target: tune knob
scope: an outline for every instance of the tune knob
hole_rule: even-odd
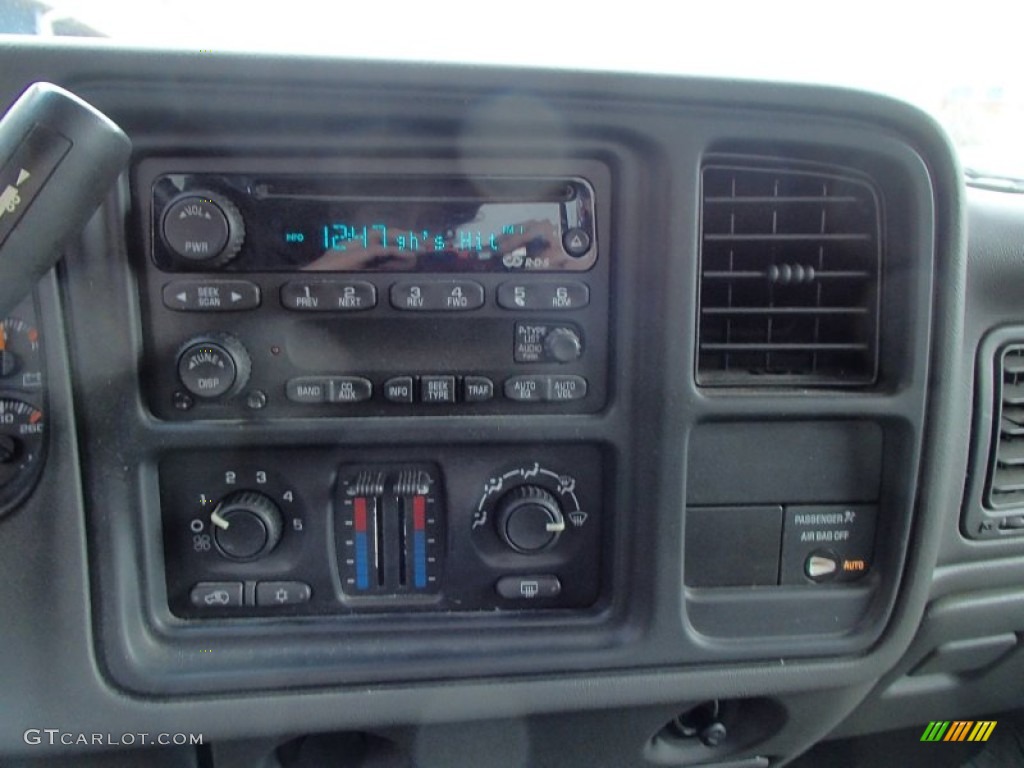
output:
[[[213,269],[225,265],[237,255],[241,248],[245,235],[244,219],[235,205],[223,196],[204,191],[187,193],[173,200],[164,213],[161,224],[161,234],[164,242],[171,251],[187,263]]]
[[[496,521],[499,536],[511,549],[524,554],[532,554],[540,552],[553,546],[566,526],[561,508],[557,500],[546,489],[525,484],[510,491],[498,503]]]
[[[204,399],[213,399],[233,395],[241,391],[247,383],[251,372],[251,359],[244,345],[236,338],[228,334],[211,334],[190,339],[180,350],[177,359],[177,373],[182,384],[191,394]]]
[[[283,527],[282,514],[276,503],[264,494],[250,491],[240,491],[225,497],[217,506],[211,515],[211,522],[218,550],[227,558],[240,561],[254,560],[272,551],[281,538]]]
[[[582,342],[578,333],[570,327],[559,327],[549,331],[544,340],[544,349],[548,358],[561,363],[568,363],[579,359],[582,354]]]

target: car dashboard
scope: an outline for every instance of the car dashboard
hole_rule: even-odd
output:
[[[357,766],[388,755],[406,765],[776,765],[829,737],[860,735],[1018,708],[1024,527],[1016,439],[1024,323],[1018,300],[1024,209],[1014,195],[965,189],[953,147],[930,117],[890,98],[833,88],[690,78],[141,50],[7,41],[0,45],[0,103],[42,79],[72,90],[118,123],[134,146],[129,167],[58,265],[2,324],[0,588],[0,753],[25,759],[104,748],[123,758],[150,744],[137,734],[202,734],[202,747],[155,741],[168,765],[304,765],[314,744]]]

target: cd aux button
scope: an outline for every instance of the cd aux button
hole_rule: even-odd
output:
[[[450,281],[405,281],[393,284],[390,291],[391,304],[396,309],[406,311],[468,311],[478,309],[484,305],[485,295],[483,286],[471,280],[452,280]]]
[[[363,402],[372,398],[372,384],[368,379],[352,376],[330,377],[329,401],[333,403],[344,404]]]

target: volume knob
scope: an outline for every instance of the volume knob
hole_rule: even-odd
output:
[[[235,205],[225,197],[211,192],[188,192],[174,199],[164,212],[161,224],[162,239],[169,249],[188,264],[208,269],[225,265],[237,255],[244,241],[245,233],[244,219]]]
[[[496,522],[499,536],[515,551],[525,554],[535,554],[553,546],[566,526],[561,508],[557,500],[545,489],[530,484],[514,488],[498,502]]]

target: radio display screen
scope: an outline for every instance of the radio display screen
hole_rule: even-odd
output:
[[[203,174],[162,176],[154,186],[155,215],[184,194],[209,192],[211,200],[230,200],[244,224],[245,236],[240,252],[222,271],[248,272],[276,271],[459,273],[527,271],[578,271],[592,267],[596,256],[593,189],[582,179],[543,179],[400,177],[306,177]],[[189,269],[161,250],[158,240],[154,251],[158,265],[177,271]]]

